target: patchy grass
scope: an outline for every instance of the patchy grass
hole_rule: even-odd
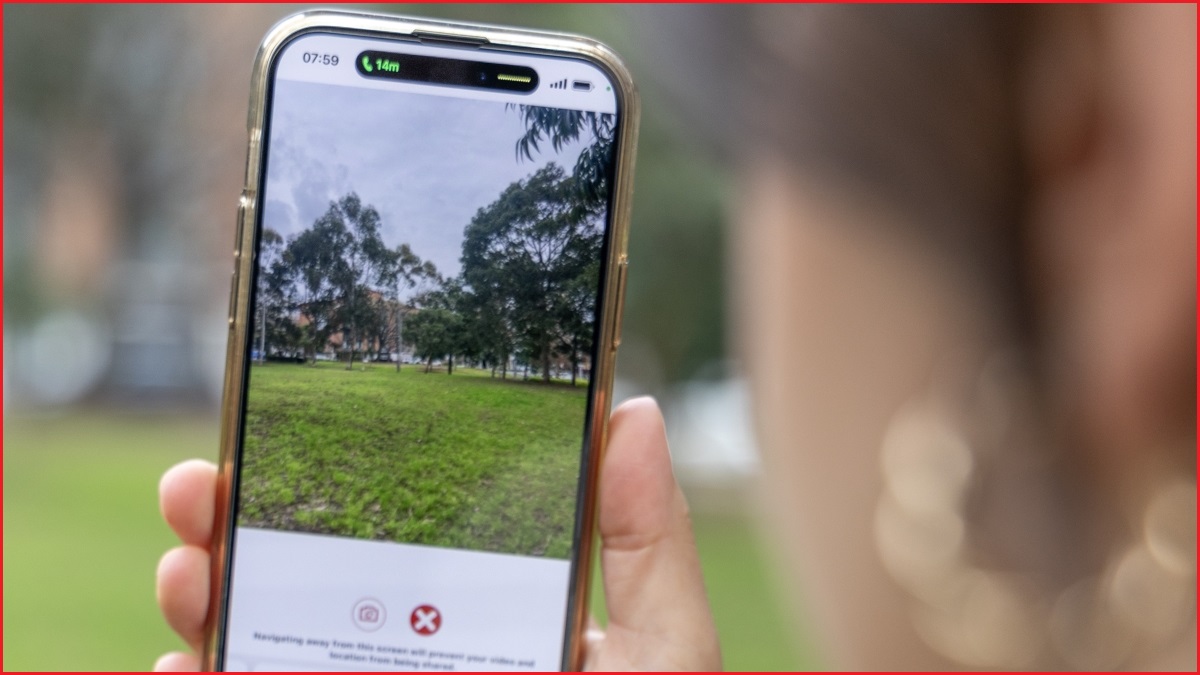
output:
[[[251,526],[509,553],[567,558],[570,551],[586,392],[585,387],[494,379],[487,372],[459,369],[452,375],[408,365],[399,372],[387,364],[349,371],[340,363],[322,363],[316,366],[273,364],[253,367],[247,405],[248,431],[243,458],[241,524]]]

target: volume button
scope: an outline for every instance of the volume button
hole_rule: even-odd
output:
[[[247,193],[244,189],[239,197],[235,229],[235,245],[233,251],[233,270],[230,283],[229,310],[228,320],[230,328],[234,325],[237,309],[237,291],[241,261],[241,256],[247,207],[249,199]]]
[[[621,334],[624,310],[627,277],[628,271],[628,258],[623,254],[618,262],[618,274],[616,294],[616,311],[614,319],[614,324],[611,343],[611,349],[615,353],[621,342]]]
[[[231,274],[229,304],[229,313],[228,320],[230,328],[234,325],[237,309],[237,303],[238,295],[237,293],[239,277],[237,269]]]
[[[243,244],[243,238],[245,231],[245,225],[246,217],[251,198],[246,190],[243,190],[239,196],[238,203],[237,217],[235,227],[235,245],[234,250],[235,264],[238,260]]]

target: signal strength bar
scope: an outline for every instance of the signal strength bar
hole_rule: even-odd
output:
[[[568,80],[566,79],[561,80],[550,83],[549,87],[552,89],[566,89]]]

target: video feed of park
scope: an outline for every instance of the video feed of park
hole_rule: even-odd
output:
[[[360,90],[314,91],[328,86],[290,82],[278,89],[268,162],[242,454],[239,523],[244,526],[534,556],[569,558],[573,533],[615,124],[612,115],[450,98]],[[305,102],[302,114],[287,115],[292,100]],[[393,132],[369,133],[374,118]]]

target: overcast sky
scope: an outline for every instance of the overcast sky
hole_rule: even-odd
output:
[[[390,248],[406,242],[420,258],[432,261],[445,277],[458,274],[464,228],[479,208],[491,204],[510,183],[526,177],[552,160],[570,172],[589,137],[556,153],[546,142],[533,161],[516,159],[515,143],[525,130],[516,110],[506,110],[503,103],[283,80],[277,80],[264,200],[264,224],[287,238],[307,228],[328,209],[329,202],[353,191],[381,214],[383,239]]]

